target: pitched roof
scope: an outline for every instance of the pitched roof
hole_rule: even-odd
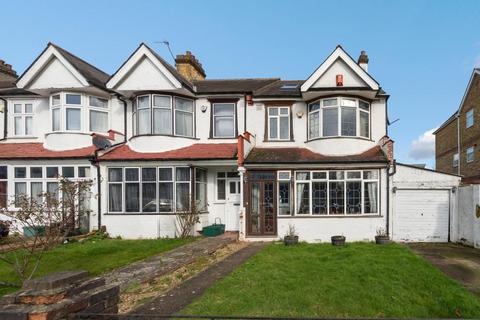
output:
[[[34,93],[24,89],[18,88],[14,86],[12,87],[0,88],[0,96],[35,96],[39,94]]]
[[[143,42],[140,46],[143,44],[146,48],[152,52],[152,53],[169,71],[177,80],[192,91],[194,90],[193,87],[192,83],[189,81],[178,72],[175,67],[174,67],[161,57],[156,51],[152,50],[149,46],[144,43]]]
[[[148,152],[139,152],[132,150],[129,146],[125,144],[112,149],[99,157],[99,161],[117,161],[140,160],[209,160],[213,159],[218,160],[234,160],[237,156],[237,144],[233,143],[203,144],[200,143],[173,150],[152,153]]]
[[[50,42],[49,44],[59,51],[62,55],[91,85],[104,89],[106,89],[106,83],[110,77],[109,75],[91,64],[76,56],[66,50],[62,48],[57,45]]]
[[[48,159],[55,158],[53,159],[76,158],[88,158],[93,155],[96,149],[94,145],[87,147],[62,151],[47,150],[42,143],[0,143],[0,159]]]
[[[445,122],[441,124],[439,128],[434,131],[433,134],[436,134],[444,128],[449,124],[456,118],[458,114],[458,110],[454,112]]]
[[[297,147],[277,148],[262,148],[254,147],[245,160],[245,164],[260,164],[264,163],[273,164],[286,164],[319,163],[325,164],[330,163],[353,163],[366,162],[385,163],[389,161],[386,156],[379,146],[376,146],[360,154],[340,156],[325,155],[313,152],[310,149]]]
[[[198,80],[193,82],[196,88],[196,94],[210,94],[233,93],[250,93],[263,87],[274,82],[279,81],[279,78],[247,78],[243,79],[214,79]]]
[[[304,81],[302,80],[278,80],[258,89],[254,92],[254,96],[259,97],[302,97],[301,93],[300,88]]]

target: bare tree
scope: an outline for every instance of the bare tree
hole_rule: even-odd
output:
[[[193,201],[189,209],[184,210],[177,212],[176,216],[177,226],[178,231],[181,238],[186,238],[193,235],[194,228],[196,224],[200,222],[200,211],[196,203]]]
[[[63,178],[59,182],[58,191],[42,193],[37,196],[31,197],[27,195],[17,195],[11,205],[12,210],[3,209],[1,213],[9,217],[11,221],[10,238],[0,255],[0,259],[12,268],[22,282],[32,278],[35,274],[40,264],[43,254],[63,241],[75,228],[75,222],[80,214],[83,214],[85,210],[82,202],[84,195],[89,193],[92,181],[73,181]],[[11,283],[3,282],[4,285],[14,285]]]

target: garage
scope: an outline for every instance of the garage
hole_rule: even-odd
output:
[[[404,190],[398,189],[394,195],[395,201],[394,205],[395,211],[395,220],[393,232],[397,241],[444,242],[449,242],[449,225],[450,203],[450,194],[449,190],[433,190],[411,189]]]
[[[457,190],[460,183],[460,177],[428,169],[402,164],[396,164],[394,172],[391,179],[392,183],[390,198],[391,210],[391,216],[390,227],[392,239],[396,241],[421,242],[441,242],[456,241],[457,231]]]

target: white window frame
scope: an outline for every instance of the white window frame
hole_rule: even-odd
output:
[[[320,217],[334,216],[347,217],[370,216],[377,216],[381,213],[380,204],[380,185],[381,177],[380,170],[376,169],[361,169],[355,170],[297,170],[293,172],[294,185],[293,204],[293,210],[294,216],[304,217],[307,216]],[[327,207],[327,214],[313,214],[313,203],[312,188],[313,182],[327,182],[327,195],[326,199]],[[359,181],[361,184],[361,212],[349,214],[347,212],[347,190],[346,185],[348,181]],[[344,188],[344,194],[343,203],[344,213],[340,214],[330,214],[330,182],[339,182],[343,182]],[[364,193],[365,183],[368,182],[377,182],[377,212],[373,213],[365,213]],[[297,185],[299,183],[307,183],[309,186],[309,212],[301,214],[297,213],[298,209],[297,198],[297,194],[298,190]],[[334,171],[339,171],[343,172],[343,179],[330,179],[329,173]],[[377,172],[377,178],[370,179],[364,178],[364,172],[368,171],[372,171]],[[309,179],[303,180],[297,179],[297,172],[308,172],[310,176]],[[360,172],[360,178],[348,178],[348,173],[352,172]],[[326,177],[314,179],[313,176],[314,173],[326,173]]]
[[[349,97],[337,96],[316,100],[308,104],[307,109],[308,114],[307,119],[308,133],[308,140],[313,140],[323,138],[335,138],[339,137],[346,138],[352,138],[371,139],[371,103],[363,99]],[[356,135],[342,135],[342,108],[356,108]],[[323,133],[323,128],[324,110],[327,109],[337,109],[337,134],[326,136]],[[361,127],[360,116],[362,112],[368,115],[368,129],[367,136],[361,136]],[[311,116],[318,112],[318,122],[318,132],[312,136],[310,130],[310,120]],[[324,106],[324,100],[337,99],[337,104],[333,106]],[[355,100],[355,106],[344,106],[342,102],[344,100]],[[310,106],[316,104],[320,105],[318,110],[310,111]],[[360,108],[360,101],[368,105],[368,110]]]
[[[236,103],[232,102],[215,102],[217,103],[212,103],[212,115],[213,137],[214,138],[224,139],[235,138],[236,126]],[[217,135],[216,121],[215,123],[216,118],[230,119],[230,117],[233,121],[232,135],[222,136]],[[215,114],[215,107],[218,105],[230,105],[234,108],[233,109],[232,115],[223,115],[219,116]]]
[[[11,194],[14,201],[16,196],[15,191],[15,183],[26,183],[26,195],[31,197],[31,186],[32,182],[42,183],[42,193],[47,192],[48,183],[55,182],[59,184],[62,177],[62,167],[74,167],[74,177],[66,178],[72,181],[83,181],[91,179],[91,177],[78,177],[78,167],[89,167],[91,174],[92,167],[86,164],[58,164],[38,165],[16,165],[11,167],[12,169],[11,173],[12,177],[11,181],[13,186]],[[37,167],[42,169],[42,177],[35,178],[31,177],[31,168]],[[56,167],[58,171],[58,177],[47,177],[47,167]],[[25,168],[26,172],[25,178],[16,178],[14,174],[16,168]],[[62,196],[60,189],[58,190],[58,196],[60,200]],[[14,207],[15,210],[19,208]],[[7,173],[10,175],[10,172]]]
[[[475,150],[474,146],[470,146],[472,147],[467,148],[466,153],[466,162],[469,163],[473,162],[475,158],[474,155]]]
[[[469,128],[473,126],[474,124],[474,110],[473,108],[466,112],[466,128]]]
[[[172,96],[165,95],[153,94],[151,98],[151,105],[152,109],[151,114],[151,122],[152,120],[151,128],[151,133],[157,135],[173,135],[173,129],[174,125],[173,124],[174,120],[173,109],[173,100]],[[168,133],[155,133],[154,131],[155,117],[154,111],[155,109],[168,110],[170,111],[170,132]],[[156,106],[154,102],[155,101],[155,97],[164,97],[169,98],[169,106],[168,108],[163,106]]]
[[[293,196],[292,194],[294,190],[293,189],[291,184],[292,180],[292,171],[281,170],[277,172],[277,210],[278,216],[282,216],[284,217],[291,216],[291,215],[293,208],[292,200]],[[281,182],[286,183],[288,182],[289,186],[289,200],[290,214],[280,214],[280,183],[283,183]],[[286,173],[288,174],[288,178],[282,178],[280,177],[281,173]]]
[[[452,164],[454,168],[457,168],[459,164],[459,155],[460,154],[456,153],[453,155],[453,159]]]
[[[291,140],[291,131],[290,124],[291,120],[290,118],[291,116],[290,107],[286,106],[268,106],[267,109],[267,133],[268,141],[287,141]],[[280,135],[281,130],[280,125],[281,121],[279,120],[282,118],[287,118],[287,123],[288,127],[287,136],[286,138],[281,138]],[[270,119],[276,119],[277,125],[277,136],[276,138],[272,138],[270,134]],[[270,111],[274,109],[277,109],[278,111],[277,115],[272,115],[271,116]],[[285,109],[287,110],[287,114],[281,114],[281,110],[283,110]]]
[[[99,132],[101,133],[107,133],[110,127],[110,103],[109,99],[102,97],[91,95],[90,95],[86,97],[86,98],[88,106],[88,129],[89,133]],[[107,115],[107,126],[105,131],[92,131],[91,125],[92,125],[90,120],[92,111],[104,113]],[[91,98],[101,99],[102,100],[106,100],[106,107],[91,106],[90,101]]]
[[[12,116],[11,129],[12,127],[13,137],[34,137],[34,117],[35,119],[34,112],[34,101],[18,100],[13,100],[11,105],[12,105],[11,111]],[[19,117],[21,124],[21,129],[19,134],[16,133],[16,124],[15,120]],[[31,123],[31,134],[27,134],[26,130],[27,126],[27,119],[30,119]],[[15,113],[15,106],[20,104],[21,112],[19,113]],[[26,105],[31,105],[31,112],[26,112]]]
[[[114,182],[107,179],[107,212],[110,214],[120,214],[124,215],[135,214],[141,215],[156,214],[177,214],[176,205],[176,188],[177,184],[189,184],[189,200],[191,204],[192,197],[192,176],[194,170],[190,167],[182,165],[178,166],[156,166],[146,165],[144,166],[126,166],[128,167],[115,166],[107,167],[107,178],[109,178],[109,169],[122,169],[122,181]],[[172,197],[172,211],[166,212],[159,212],[159,183],[163,182],[168,183],[172,183],[173,188]],[[149,211],[143,212],[143,183],[153,183],[155,182],[156,186],[156,211],[154,212]],[[132,211],[126,212],[126,183],[139,183],[139,211],[135,212]],[[110,211],[110,190],[109,186],[112,184],[118,184],[122,185],[122,196],[121,211]],[[157,177],[155,181],[143,181],[142,174],[142,168],[155,168],[156,170]],[[190,177],[189,181],[177,181],[176,176],[176,168],[188,168],[190,172]],[[138,181],[126,181],[126,169],[137,169],[139,173]],[[160,180],[159,169],[161,168],[167,168],[172,170],[172,180]]]
[[[174,114],[173,123],[173,131],[175,136],[181,137],[194,138],[196,135],[196,125],[195,104],[195,100],[182,97],[174,96],[173,97],[173,110]],[[192,115],[192,136],[184,135],[177,134],[176,122],[177,112],[177,111],[181,113],[191,113]],[[181,99],[188,100],[192,102],[192,112],[183,110],[177,110],[176,105],[176,101],[177,99]]]

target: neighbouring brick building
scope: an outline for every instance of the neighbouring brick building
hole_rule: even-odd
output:
[[[480,69],[476,68],[473,72],[458,110],[434,132],[436,139],[436,169],[440,171],[462,175],[465,181],[470,182],[480,181],[480,156],[479,152],[480,132]]]

